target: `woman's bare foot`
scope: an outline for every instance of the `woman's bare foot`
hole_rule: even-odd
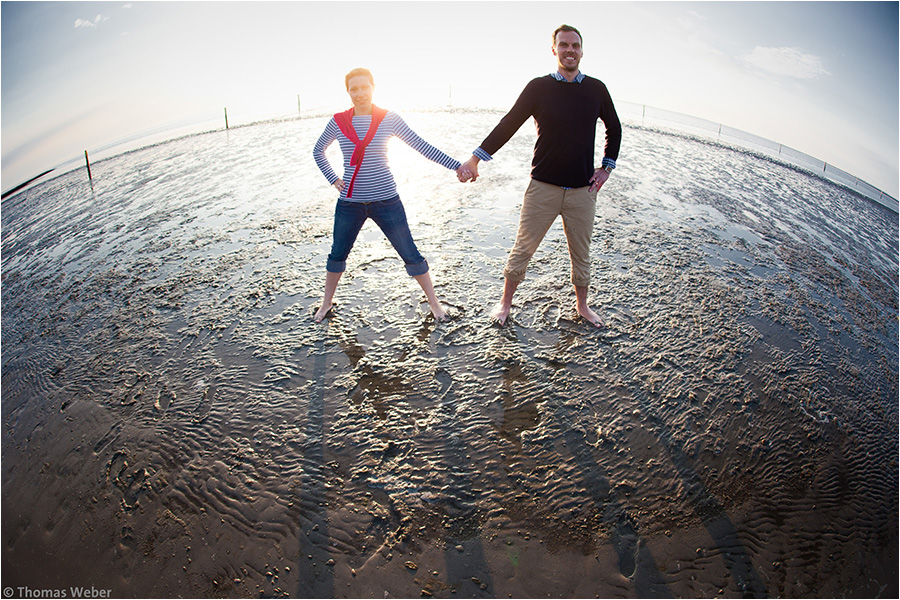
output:
[[[436,322],[444,322],[449,320],[447,313],[443,306],[438,302],[430,305],[431,312]]]
[[[319,323],[326,317],[333,307],[333,303],[330,302],[322,305],[315,314],[314,317],[315,322]]]
[[[342,272],[335,273],[330,271],[326,273],[326,278],[322,305],[317,311],[314,316],[314,320],[318,323],[325,319],[334,306],[333,300],[337,285],[342,276]]]
[[[429,272],[414,277],[424,292],[432,313],[436,321],[441,322],[448,319],[446,311],[440,303],[436,295]]]

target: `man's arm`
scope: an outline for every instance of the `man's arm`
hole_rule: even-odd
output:
[[[524,89],[511,109],[500,121],[467,161],[463,163],[458,172],[458,177],[461,182],[474,181],[478,178],[478,164],[483,160],[487,161],[492,159],[492,155],[500,149],[518,130],[521,126],[534,112],[533,96],[536,83],[539,78],[530,82]]]
[[[590,181],[590,192],[598,191],[609,178],[611,171],[615,169],[621,142],[622,132],[622,127],[610,95],[605,85],[601,82],[603,98],[601,104],[600,117],[604,124],[605,130],[605,136],[604,157],[600,167],[595,169]]]
[[[606,131],[606,142],[604,152],[603,167],[610,166],[614,168],[619,153],[622,135],[622,127],[613,102],[611,97],[605,85],[603,85],[603,92],[605,96],[602,103],[600,117],[604,124]]]
[[[480,147],[486,156],[482,156],[482,160],[487,160],[508,142],[511,137],[515,134],[526,120],[533,115],[535,107],[534,100],[537,85],[540,77],[531,81],[524,89],[509,112],[505,115],[481,144]]]

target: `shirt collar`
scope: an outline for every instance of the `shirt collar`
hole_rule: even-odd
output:
[[[580,83],[585,79],[585,74],[580,71],[573,82],[569,82],[566,78],[557,71],[550,73],[556,80],[569,83]]]

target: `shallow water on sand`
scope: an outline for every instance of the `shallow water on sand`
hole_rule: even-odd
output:
[[[491,326],[487,315],[500,294],[505,256],[512,243],[535,133],[527,124],[469,186],[399,143],[392,151],[392,164],[419,248],[429,261],[438,293],[456,316],[450,323],[434,324],[423,296],[377,228],[368,223],[349,260],[333,317],[318,326],[310,317],[319,304],[335,198],[311,159],[312,145],[325,124],[325,117],[263,124],[176,140],[93,164],[93,190],[79,169],[4,200],[2,212],[2,585],[20,591],[90,585],[118,596],[582,597],[685,596],[890,596],[897,595],[898,215],[814,177],[742,152],[627,126],[618,168],[598,198],[591,297],[609,325],[596,331],[574,313],[564,234],[556,223],[533,260],[507,327]],[[414,130],[452,155],[464,157],[500,117],[498,112],[405,113]]]

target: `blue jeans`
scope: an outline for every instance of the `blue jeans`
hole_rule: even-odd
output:
[[[404,208],[398,195],[388,200],[368,203],[347,201],[339,198],[336,206],[335,213],[332,250],[328,257],[326,268],[328,272],[343,273],[346,268],[346,260],[365,221],[370,218],[378,225],[405,263],[407,273],[413,277],[427,273],[429,269],[425,259],[419,252],[411,235]]]

